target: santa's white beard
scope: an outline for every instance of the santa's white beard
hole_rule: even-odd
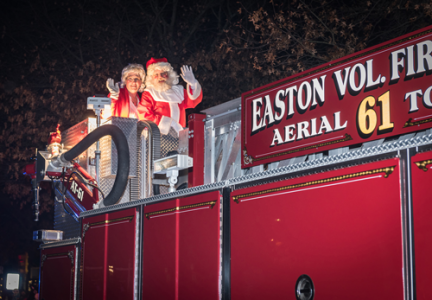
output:
[[[161,92],[166,91],[170,89],[171,89],[172,86],[168,83],[165,81],[163,82],[153,82],[153,86],[156,91],[160,91]]]

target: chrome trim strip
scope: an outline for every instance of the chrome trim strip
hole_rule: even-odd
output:
[[[405,183],[401,182],[401,186],[406,185],[405,196],[405,201],[404,205],[406,210],[405,213],[405,219],[404,217],[406,223],[404,227],[406,231],[405,233],[406,251],[405,255],[406,263],[406,284],[407,292],[406,290],[407,299],[414,300],[416,299],[415,294],[415,272],[414,245],[413,210],[412,184],[412,180],[411,176],[412,172],[411,163],[412,163],[411,152],[415,152],[408,150],[404,152],[405,156],[405,161],[406,165],[405,174],[403,174]]]
[[[180,190],[169,194],[157,195],[152,197],[118,205],[114,205],[90,211],[87,211],[80,214],[80,218],[87,217],[94,215],[130,208],[138,206],[144,204],[149,204],[162,201],[167,200],[198,194],[211,191],[218,190],[226,186],[226,182],[221,182],[186,189]]]
[[[80,238],[76,238],[72,239],[53,242],[51,242],[43,244],[40,245],[39,249],[46,249],[51,248],[64,246],[78,244],[82,241],[81,240]]]
[[[301,163],[290,165],[280,168],[262,172],[263,173],[255,173],[229,180],[229,185],[241,184],[261,179],[271,178],[272,177],[315,168],[356,160],[393,152],[413,147],[424,145],[432,143],[432,134],[430,134],[399,141],[389,142],[378,146],[374,146],[369,148],[356,150],[332,156],[329,156]]]
[[[139,211],[136,212],[135,235],[135,256],[134,277],[134,300],[138,300],[139,298],[139,286],[140,278],[139,269],[141,264],[140,245],[141,240],[140,237],[140,216],[141,216]]]
[[[76,300],[78,299],[78,276],[79,270],[78,259],[80,252],[78,245],[76,245],[75,250],[75,257],[74,274],[74,288],[73,286],[74,291],[74,295],[73,299]]]

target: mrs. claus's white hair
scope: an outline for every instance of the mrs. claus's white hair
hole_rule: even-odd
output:
[[[130,73],[135,73],[139,76],[142,81],[142,83],[138,91],[143,92],[145,88],[146,74],[142,64],[130,64],[129,65],[124,68],[123,68],[122,72],[121,81],[121,85],[122,89],[125,86],[126,80]]]

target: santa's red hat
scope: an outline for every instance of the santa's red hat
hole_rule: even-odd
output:
[[[178,84],[178,75],[173,69],[170,63],[169,64],[166,58],[154,58],[152,57],[146,64],[147,71],[146,86],[148,87],[152,85],[152,77],[154,73],[155,70],[160,70],[166,72],[168,72],[169,76],[170,85],[174,84]]]
[[[163,62],[166,63],[168,62],[166,58],[162,58],[156,59],[152,57],[147,63],[146,66],[147,70],[148,69],[150,65],[159,63]]]
[[[146,64],[147,71],[148,75],[149,73],[153,73],[154,70],[158,69],[166,71],[168,71],[172,70],[172,68],[170,64],[168,62],[166,58],[154,58],[152,57]]]

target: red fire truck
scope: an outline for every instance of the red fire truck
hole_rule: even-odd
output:
[[[38,183],[44,180],[52,181],[56,196],[54,230],[35,231],[35,239],[41,241],[40,299],[134,299],[227,299],[371,300],[376,299],[427,300],[432,266],[432,196],[428,186],[432,181],[432,26],[245,93],[239,98],[189,116],[188,128],[180,132],[179,138],[161,135],[155,123],[114,117],[98,127],[96,120],[88,119],[63,132],[61,153],[57,157],[48,151],[39,151],[33,183],[37,208]]]

